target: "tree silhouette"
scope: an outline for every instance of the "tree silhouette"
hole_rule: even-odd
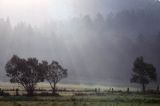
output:
[[[141,57],[139,57],[135,60],[133,66],[134,64],[133,70],[132,68],[133,72],[132,77],[130,81],[132,82],[130,83],[138,83],[142,85],[142,91],[145,93],[147,83],[148,85],[150,81],[156,81],[157,79],[156,72],[156,68],[151,64],[147,64],[149,63],[144,62],[142,55]]]
[[[52,91],[53,95],[57,95],[56,92],[56,84],[62,79],[66,77],[67,77],[67,69],[62,68],[62,67],[58,62],[54,61],[52,61],[52,62],[49,66],[47,62],[43,62],[42,64],[43,66],[43,70],[44,68],[46,73],[45,74],[45,78],[49,83],[52,89]]]
[[[39,68],[39,64],[37,59],[35,58],[28,58],[28,60],[22,59],[15,55],[7,62],[7,63],[5,67],[6,71],[8,77],[10,77],[10,82],[13,83],[18,83],[22,85],[27,92],[28,97],[29,96],[32,96],[34,92],[36,84],[41,81],[43,80],[42,73]]]

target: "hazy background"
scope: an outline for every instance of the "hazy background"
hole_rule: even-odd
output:
[[[46,60],[50,61],[55,60],[59,61],[64,67],[68,69],[69,74],[68,78],[61,81],[64,83],[93,84],[112,85],[119,86],[130,86],[130,79],[132,71],[132,64],[136,57],[140,56],[144,56],[145,61],[154,64],[157,69],[158,77],[158,83],[160,79],[160,2],[157,0],[33,0],[0,0],[0,81],[8,81],[8,79],[5,75],[5,71],[4,69],[6,62],[10,59],[13,54],[17,54],[18,56],[26,58],[31,57],[36,57],[40,60]]]

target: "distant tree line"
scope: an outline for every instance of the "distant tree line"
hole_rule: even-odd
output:
[[[29,58],[27,59],[21,58],[15,55],[13,55],[13,56],[7,63],[5,67],[6,72],[8,77],[10,77],[10,82],[13,83],[17,83],[23,86],[26,91],[28,96],[32,96],[34,94],[35,88],[37,83],[45,81],[49,81],[48,82],[50,85],[51,86],[53,95],[57,95],[56,90],[56,84],[62,79],[67,77],[67,69],[65,69],[56,61],[52,61],[51,65],[50,63],[49,65],[47,61],[44,61],[40,62],[35,58]]]

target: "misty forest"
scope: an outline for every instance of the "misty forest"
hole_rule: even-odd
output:
[[[160,92],[159,90],[160,80],[160,0],[87,0],[60,0],[62,1],[54,0],[34,0],[36,1],[28,0],[0,0],[0,106],[68,106],[151,106],[159,106],[160,102]]]

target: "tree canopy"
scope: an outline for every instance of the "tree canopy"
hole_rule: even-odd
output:
[[[131,83],[138,83],[142,85],[142,91],[145,92],[146,87],[147,83],[148,85],[150,81],[156,81],[157,79],[156,68],[151,64],[144,62],[142,55],[141,57],[137,57],[133,64],[133,66],[134,66],[132,70],[133,70],[132,78],[131,79]]]
[[[57,61],[53,61],[51,62],[53,63],[49,64],[45,61],[44,60],[42,64],[43,68],[41,68],[45,70],[44,78],[46,78],[44,79],[48,81],[52,89],[53,96],[54,95],[56,95],[56,85],[61,79],[62,81],[62,79],[67,77],[67,69],[64,69]]]
[[[27,60],[22,58],[17,57],[19,56],[14,55],[7,63],[5,67],[6,71],[8,77],[10,77],[10,82],[13,83],[18,83],[22,85],[27,92],[28,95],[31,96],[33,95],[36,85],[39,82],[44,82],[42,81],[47,80],[51,86],[52,89],[55,94],[56,87],[56,84],[63,78],[67,77],[67,69],[62,68],[62,67],[58,62],[54,61],[49,65],[47,61],[43,61],[40,64],[36,58],[28,58]]]

